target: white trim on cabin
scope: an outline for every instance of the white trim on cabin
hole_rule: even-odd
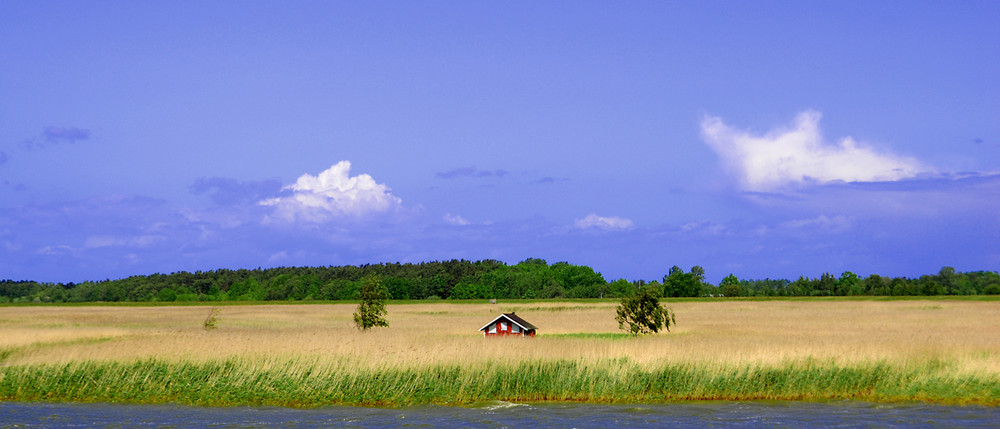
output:
[[[483,326],[480,331],[484,330],[492,324],[494,325],[493,330],[489,333],[495,333],[495,322],[502,318],[511,323],[512,325],[520,327],[521,330],[528,331],[530,330],[511,319],[504,314],[497,317],[490,322]]]

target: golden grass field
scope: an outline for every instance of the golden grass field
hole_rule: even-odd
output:
[[[624,358],[643,367],[690,363],[709,367],[776,366],[812,361],[841,366],[881,361],[902,367],[942,363],[950,374],[995,378],[1000,376],[1000,301],[916,300],[888,301],[853,300],[793,301],[688,301],[665,303],[677,313],[677,326],[669,332],[639,338],[573,334],[611,334],[620,332],[614,319],[616,303],[612,302],[410,303],[388,305],[389,327],[360,332],[351,323],[356,304],[180,306],[21,306],[0,307],[0,366],[55,364],[84,361],[125,362],[153,359],[169,362],[201,362],[234,359],[264,362],[299,361],[321,367],[402,368],[548,360],[594,361]],[[538,327],[537,338],[484,339],[478,329],[500,313],[512,311]],[[206,329],[205,322],[212,312],[215,316],[215,329]]]

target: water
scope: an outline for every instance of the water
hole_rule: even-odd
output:
[[[960,407],[919,404],[876,404],[861,402],[843,401],[824,403],[784,402],[698,402],[674,404],[614,405],[582,404],[517,404],[497,402],[469,408],[432,406],[391,409],[352,407],[332,407],[305,410],[270,407],[209,408],[168,405],[70,404],[0,402],[0,428],[192,428],[240,428],[273,427],[294,428],[339,427],[377,428],[388,427],[481,428],[504,427],[588,428],[643,427],[700,428],[708,427],[745,428],[770,427],[880,427],[885,428],[1000,427],[1000,409],[975,406]]]

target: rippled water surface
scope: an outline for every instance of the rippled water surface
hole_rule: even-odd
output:
[[[210,408],[166,405],[68,404],[0,402],[0,428],[37,428],[100,427],[128,428],[193,427],[220,428],[279,427],[292,428],[323,427],[357,427],[368,428],[391,427],[556,427],[574,428],[643,427],[860,427],[1000,427],[1000,409],[975,406],[960,407],[919,404],[876,404],[846,401],[825,403],[781,402],[701,402],[673,404],[615,405],[580,404],[515,404],[500,402],[465,408],[461,407],[426,406],[396,409],[349,407],[331,407],[307,410],[265,407]]]

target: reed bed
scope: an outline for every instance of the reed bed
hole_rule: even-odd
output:
[[[612,303],[539,302],[487,304],[389,304],[389,328],[360,332],[351,325],[352,304],[192,307],[0,307],[0,400],[56,400],[233,405],[315,406],[332,404],[395,405],[424,403],[467,404],[485,400],[627,402],[715,399],[860,399],[876,401],[925,401],[1000,405],[1000,302],[960,301],[733,301],[668,303],[678,315],[678,326],[669,333],[637,338],[619,336]],[[477,330],[501,311],[514,311],[540,328],[537,338],[484,339]]]
[[[518,402],[549,401],[636,402],[694,400],[803,400],[859,399],[873,401],[929,401],[945,403],[973,403],[996,406],[1000,385],[996,380],[972,376],[953,376],[935,364],[899,368],[882,362],[845,367],[807,362],[779,367],[741,366],[731,367],[673,364],[650,370],[624,359],[595,361],[565,360],[523,361],[512,363],[488,362],[466,365],[436,365],[410,368],[390,367],[380,369],[298,360],[231,359],[219,362],[173,363],[153,360],[133,362],[80,362],[58,365],[17,366],[4,368],[0,382],[0,397],[13,400],[63,400],[109,402],[174,403],[210,406],[255,405],[310,407],[337,404],[394,406],[428,403],[458,405],[495,400]]]

